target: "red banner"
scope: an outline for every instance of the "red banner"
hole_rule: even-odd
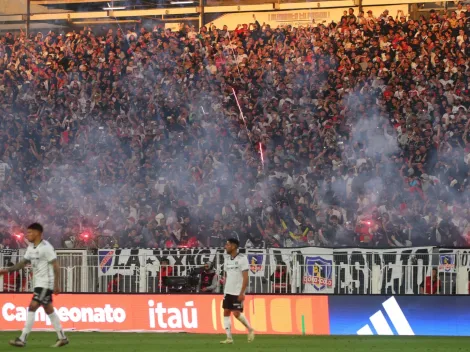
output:
[[[205,333],[224,333],[222,303],[223,295],[174,295],[86,294],[64,294],[54,297],[54,305],[65,330],[85,330],[108,331],[139,331]],[[306,334],[329,335],[328,296],[248,296],[245,302],[245,314],[258,334],[302,334],[302,316]],[[23,294],[0,294],[0,330],[21,330],[25,322],[31,295]],[[52,324],[42,308],[36,314],[35,329],[50,329]],[[232,323],[233,333],[242,333],[247,330],[235,318]]]

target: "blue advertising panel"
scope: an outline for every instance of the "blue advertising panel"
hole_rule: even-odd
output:
[[[447,336],[470,336],[470,296],[423,296],[329,296],[330,330],[331,335],[424,335]]]

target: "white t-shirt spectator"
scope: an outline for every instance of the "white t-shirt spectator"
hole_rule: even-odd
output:
[[[448,84],[450,84],[452,86],[454,85],[454,81],[450,79],[447,80],[441,79],[439,81],[444,87]]]

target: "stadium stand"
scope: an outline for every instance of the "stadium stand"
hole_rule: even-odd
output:
[[[14,248],[22,245],[21,226],[34,220],[45,224],[48,238],[57,248],[69,243],[78,246],[167,247],[221,246],[227,237],[238,237],[243,247],[347,246],[394,247],[427,245],[468,246],[470,177],[469,60],[470,5],[461,7],[446,14],[431,11],[429,18],[411,19],[402,14],[347,13],[335,23],[293,28],[289,26],[274,28],[256,22],[236,29],[183,27],[178,31],[135,26],[104,31],[89,28],[67,33],[6,34],[0,38],[0,204],[1,246]]]

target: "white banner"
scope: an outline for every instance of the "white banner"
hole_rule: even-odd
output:
[[[458,253],[458,261],[457,265],[460,267],[465,267],[468,269],[470,269],[470,249],[457,249],[456,248],[455,253]]]
[[[144,268],[154,277],[159,270],[162,259],[168,259],[175,271],[175,275],[182,276],[189,275],[192,270],[198,267],[202,267],[207,261],[215,262],[216,252],[223,253],[222,249],[209,248],[197,249],[181,248],[183,249],[102,249],[98,250],[99,266],[99,276],[111,276],[116,274],[127,275],[135,275],[136,270],[141,270]]]
[[[247,255],[250,266],[250,270],[249,275],[253,277],[266,277],[266,262],[267,258],[265,249],[246,249],[245,255]]]
[[[292,267],[292,252],[297,249],[293,248],[270,248],[272,249],[268,249],[270,256],[270,266],[273,272],[278,263],[282,262],[286,264],[287,268],[287,272],[291,273]]]
[[[430,275],[432,266],[431,259],[431,255],[433,251],[433,247],[415,247],[411,248],[379,249],[346,248],[334,250],[334,261],[337,267],[337,283],[335,293],[340,294],[372,294],[372,273],[374,269],[380,272],[380,281],[376,283],[379,287],[380,292],[384,294],[415,293],[419,293],[419,286],[424,280],[426,275]]]
[[[419,293],[419,288],[427,276],[431,275],[433,247],[423,247],[384,249],[345,248],[337,249],[315,247],[295,248],[243,249],[239,250],[248,256],[251,277],[268,278],[274,271],[278,262],[284,262],[290,275],[293,291],[307,293],[366,294],[376,293],[389,294],[404,294]],[[163,258],[168,259],[174,271],[174,276],[188,276],[194,268],[202,267],[206,261],[212,261],[218,273],[222,273],[225,258],[223,249],[217,248],[181,249],[102,249],[98,250],[99,264],[99,276],[111,276],[115,274],[130,275],[144,274],[140,270],[144,270],[154,278],[160,269],[160,263]],[[461,262],[470,267],[470,250],[459,250]],[[443,263],[450,270],[452,265],[449,252],[442,252]],[[444,260],[444,255],[450,258]]]
[[[287,271],[293,280],[297,280],[294,284],[301,289],[303,293],[317,293],[321,294],[330,293],[334,293],[334,280],[335,276],[334,272],[333,249],[316,247],[305,247],[301,248],[288,248],[280,249],[270,248],[270,263],[272,271],[280,261],[284,262],[287,267]]]
[[[224,250],[219,248],[183,248],[179,249],[102,249],[98,250],[99,270],[99,276],[112,276],[116,274],[127,275],[135,275],[137,270],[146,270],[153,278],[160,271],[160,264],[163,259],[168,259],[174,271],[175,276],[186,276],[190,274],[193,269],[199,268],[209,261],[213,263],[216,270],[219,274],[223,270],[224,256]],[[263,277],[266,275],[266,251],[263,249],[241,249],[240,252],[246,254],[250,265],[250,276]]]
[[[371,251],[367,249],[353,248],[347,248],[343,249],[334,249],[334,261],[336,269],[336,282],[335,293],[342,294],[366,294],[370,293],[371,285],[371,270],[373,259],[374,259]],[[374,254],[379,251],[374,250]]]
[[[323,294],[328,293],[334,293],[334,277],[335,279],[333,256],[333,250],[326,248],[315,248],[313,251],[312,248],[301,248],[303,260],[301,268],[303,269],[302,281],[303,285],[303,293],[319,293]]]
[[[14,264],[15,264],[19,261],[20,257],[20,250],[18,249],[0,249],[0,267],[6,267],[10,262]]]
[[[372,272],[374,265],[379,277],[376,283],[380,292],[393,294],[404,293],[419,293],[419,286],[424,280],[426,276],[430,275],[432,266],[431,259],[433,247],[423,247],[384,249],[347,248],[341,249],[332,249],[313,247],[296,248],[270,249],[270,264],[274,266],[277,262],[282,261],[286,263],[288,270],[293,276],[297,266],[302,267],[302,285],[302,292],[315,293],[324,293],[333,292],[337,294],[372,294]],[[325,271],[316,279],[311,278],[311,269],[315,267],[315,260],[319,260],[315,270],[319,270],[322,264],[325,269],[332,260],[331,271]],[[308,280],[316,280],[333,286],[314,285]]]
[[[382,272],[382,293],[393,294],[415,294],[419,293],[419,287],[425,280],[426,276],[430,276],[432,271],[432,259],[433,247],[415,247],[411,248],[403,248],[380,250],[379,255]],[[373,262],[377,263],[376,258]]]

